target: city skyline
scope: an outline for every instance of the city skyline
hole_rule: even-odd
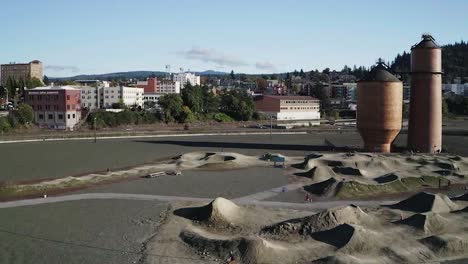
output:
[[[422,33],[430,32],[441,45],[462,41],[468,34],[463,12],[468,9],[468,2],[455,0],[449,1],[396,1],[381,3],[377,6],[371,1],[341,2],[292,1],[288,4],[275,1],[236,2],[218,1],[179,1],[175,2],[151,1],[135,1],[131,3],[120,1],[101,1],[97,4],[90,1],[35,1],[21,0],[2,4],[2,19],[7,25],[0,51],[0,63],[27,62],[36,59],[44,62],[44,74],[53,77],[140,70],[163,71],[166,64],[171,64],[173,73],[182,68],[197,71],[210,70],[245,73],[276,73],[303,69],[307,71],[326,68],[341,69],[344,65],[371,66],[379,56],[388,61],[417,42]]]

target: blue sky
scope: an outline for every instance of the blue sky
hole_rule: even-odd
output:
[[[398,53],[408,49],[420,39],[421,33],[429,32],[442,44],[468,39],[468,0],[408,0],[404,1],[338,0],[317,1],[309,0],[268,1],[258,0],[179,0],[175,1],[143,0],[16,0],[0,2],[0,22],[2,29],[0,44],[0,63],[24,62],[36,59],[43,61],[46,76],[67,76],[81,74],[139,70],[164,70],[165,64],[170,64],[173,72],[182,68],[195,71],[212,70],[258,73],[282,72],[297,69],[312,70],[325,68],[340,69],[345,65],[372,65],[379,56],[389,61]]]

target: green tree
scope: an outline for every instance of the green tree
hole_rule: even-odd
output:
[[[179,120],[182,111],[183,105],[183,101],[180,95],[176,94],[168,94],[160,97],[158,102],[162,109],[163,117],[164,121],[167,122],[174,122]]]
[[[221,112],[222,112],[232,117],[237,120],[247,121],[251,119],[255,110],[253,99],[248,95],[246,91],[242,90],[232,90],[230,91],[226,91],[222,94],[221,99]]]
[[[45,85],[49,85],[50,84],[50,80],[49,79],[45,74],[43,78],[43,82]]]
[[[24,125],[27,124],[32,123],[34,119],[34,112],[31,106],[27,104],[21,103],[20,105],[19,103],[17,110],[13,111],[12,113],[17,119],[19,123]]]
[[[447,101],[446,99],[442,98],[442,114],[443,116],[447,116],[449,113]]]
[[[24,86],[30,89],[32,88],[41,87],[43,86],[43,83],[38,78],[34,77],[28,80],[26,85]]]
[[[306,75],[303,70],[304,69],[301,69],[299,75],[301,78],[305,78],[306,76]]]
[[[201,113],[203,108],[203,92],[200,86],[197,85],[193,86],[189,83],[187,83],[187,84],[183,90],[182,89],[181,96],[183,101],[183,105],[185,105],[189,107],[193,113]]]
[[[183,106],[182,109],[179,119],[179,122],[185,123],[189,123],[195,121],[196,119],[194,114],[188,106]]]
[[[232,80],[235,80],[235,74],[233,70],[231,70],[230,77]]]
[[[215,113],[219,111],[219,97],[218,97],[211,91],[209,87],[203,85],[202,89],[203,113],[207,114],[210,113]]]
[[[322,83],[318,82],[312,86],[310,93],[310,95],[322,101],[322,100],[326,100],[328,97],[327,93],[326,92],[326,88]]]
[[[4,133],[9,131],[11,129],[11,125],[10,123],[6,117],[0,117],[0,133]]]

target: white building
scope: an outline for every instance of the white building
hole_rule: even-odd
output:
[[[320,101],[316,98],[305,96],[275,96],[265,95],[256,100],[255,103],[256,109],[278,120],[320,120]]]
[[[90,110],[92,109],[96,109],[100,108],[100,101],[99,96],[100,98],[100,92],[102,89],[102,87],[84,86],[75,86],[74,88],[80,89],[81,91],[81,104],[82,108],[85,108]]]
[[[181,89],[181,83],[177,81],[163,80],[158,80],[158,92],[161,94],[179,94]],[[199,83],[199,78],[198,81]]]
[[[453,93],[457,95],[465,95],[467,90],[468,90],[468,83],[464,84],[457,83],[455,84],[443,84],[443,85],[442,89],[444,93]]]
[[[195,74],[185,72],[183,73],[175,73],[173,76],[173,81],[181,83],[180,84],[182,90],[186,84],[189,83],[194,86],[195,85],[200,85],[200,76],[196,76]]]
[[[143,106],[143,88],[129,87],[120,86],[116,87],[112,87],[106,86],[102,87],[82,86],[73,87],[81,90],[81,106],[84,108],[90,109],[111,108],[113,104],[119,103],[121,100],[125,105],[129,107],[136,106]]]

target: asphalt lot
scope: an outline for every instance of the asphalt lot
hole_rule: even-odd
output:
[[[163,203],[144,201],[116,200],[84,200],[4,209],[0,209],[0,263],[4,264],[53,263],[87,263],[91,264],[136,263],[140,256],[141,244],[155,232],[160,220],[160,213],[166,210],[167,205]]]
[[[278,152],[288,155],[303,155],[310,152],[328,150],[324,142],[326,138],[336,146],[353,146],[358,147],[363,143],[357,133],[331,133],[327,132],[301,135],[273,135],[270,140],[270,135],[220,136],[153,138],[106,140],[99,140],[94,144],[92,140],[76,141],[60,141],[0,144],[0,181],[12,181],[51,178],[56,178],[93,172],[127,167],[173,157],[183,153],[194,151],[232,151],[250,155],[259,155],[269,152]],[[468,137],[458,136],[444,136],[444,144],[448,150],[460,155],[468,156]],[[404,146],[406,139],[406,134],[401,134],[395,142],[399,145]]]

